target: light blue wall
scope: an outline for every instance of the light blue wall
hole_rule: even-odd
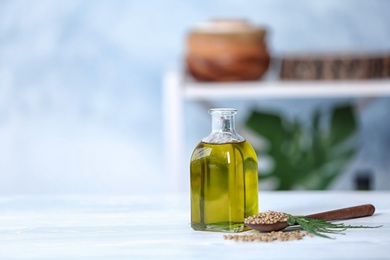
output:
[[[161,81],[164,71],[180,63],[184,50],[184,40],[187,29],[199,21],[217,17],[242,17],[268,27],[270,32],[268,43],[272,52],[277,54],[298,51],[390,51],[390,1],[383,0],[313,1],[240,1],[236,0],[202,1],[181,1],[177,0],[159,1],[56,1],[2,0],[0,7],[0,194],[81,193],[113,193],[150,192],[164,190],[166,177],[163,171],[163,154],[161,99]],[[381,98],[369,107],[362,118],[364,136],[372,136],[366,156],[372,160],[371,164],[379,167],[379,188],[390,188],[388,173],[390,166],[387,160],[390,146],[389,125],[390,99]],[[208,115],[196,104],[188,104],[185,112],[196,118],[187,125],[203,123],[208,126]],[[296,112],[307,111],[311,104],[297,105],[297,101],[270,101],[261,104],[287,109],[292,105]],[[189,132],[187,140],[187,154],[198,138],[203,137],[205,126]]]

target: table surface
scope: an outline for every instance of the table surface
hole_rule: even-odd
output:
[[[25,197],[0,197],[0,259],[174,259],[325,259],[390,259],[390,192],[385,191],[367,192],[346,192],[292,191],[288,192],[259,192],[260,211],[274,210],[295,214],[308,214],[368,203],[375,205],[376,211],[374,216],[342,221],[346,224],[357,225],[384,225],[380,228],[366,229],[348,229],[344,235],[333,235],[334,240],[317,237],[306,237],[298,241],[278,242],[236,242],[222,239],[225,233],[193,231],[190,226],[189,211],[189,194],[168,195],[108,196],[73,196],[47,197],[43,196]],[[255,231],[248,231],[239,234],[249,234]]]

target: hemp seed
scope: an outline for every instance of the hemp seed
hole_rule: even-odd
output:
[[[286,222],[288,218],[286,214],[281,212],[269,211],[267,212],[262,212],[252,216],[248,217],[244,219],[244,224],[274,224],[280,222]]]
[[[275,232],[275,231],[267,233],[259,233],[243,235],[225,235],[223,236],[225,240],[232,240],[238,242],[263,242],[284,241],[301,240],[304,236],[309,235],[298,230],[294,231],[287,232],[279,231]]]

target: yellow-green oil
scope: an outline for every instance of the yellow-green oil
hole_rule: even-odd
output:
[[[192,154],[190,166],[191,198],[191,227],[195,230],[231,232],[238,232],[246,230],[243,223],[245,218],[258,213],[258,166],[256,154],[253,148],[247,141],[235,143],[213,144],[201,142],[197,146]]]

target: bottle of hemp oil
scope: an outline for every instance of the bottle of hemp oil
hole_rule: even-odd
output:
[[[190,168],[191,200],[191,227],[195,230],[230,232],[240,232],[246,230],[244,223],[244,218],[258,213],[258,163],[255,151],[248,141],[236,132],[234,117],[237,112],[237,109],[227,108],[217,108],[208,110],[212,117],[212,132],[199,143],[194,150],[191,157]]]

